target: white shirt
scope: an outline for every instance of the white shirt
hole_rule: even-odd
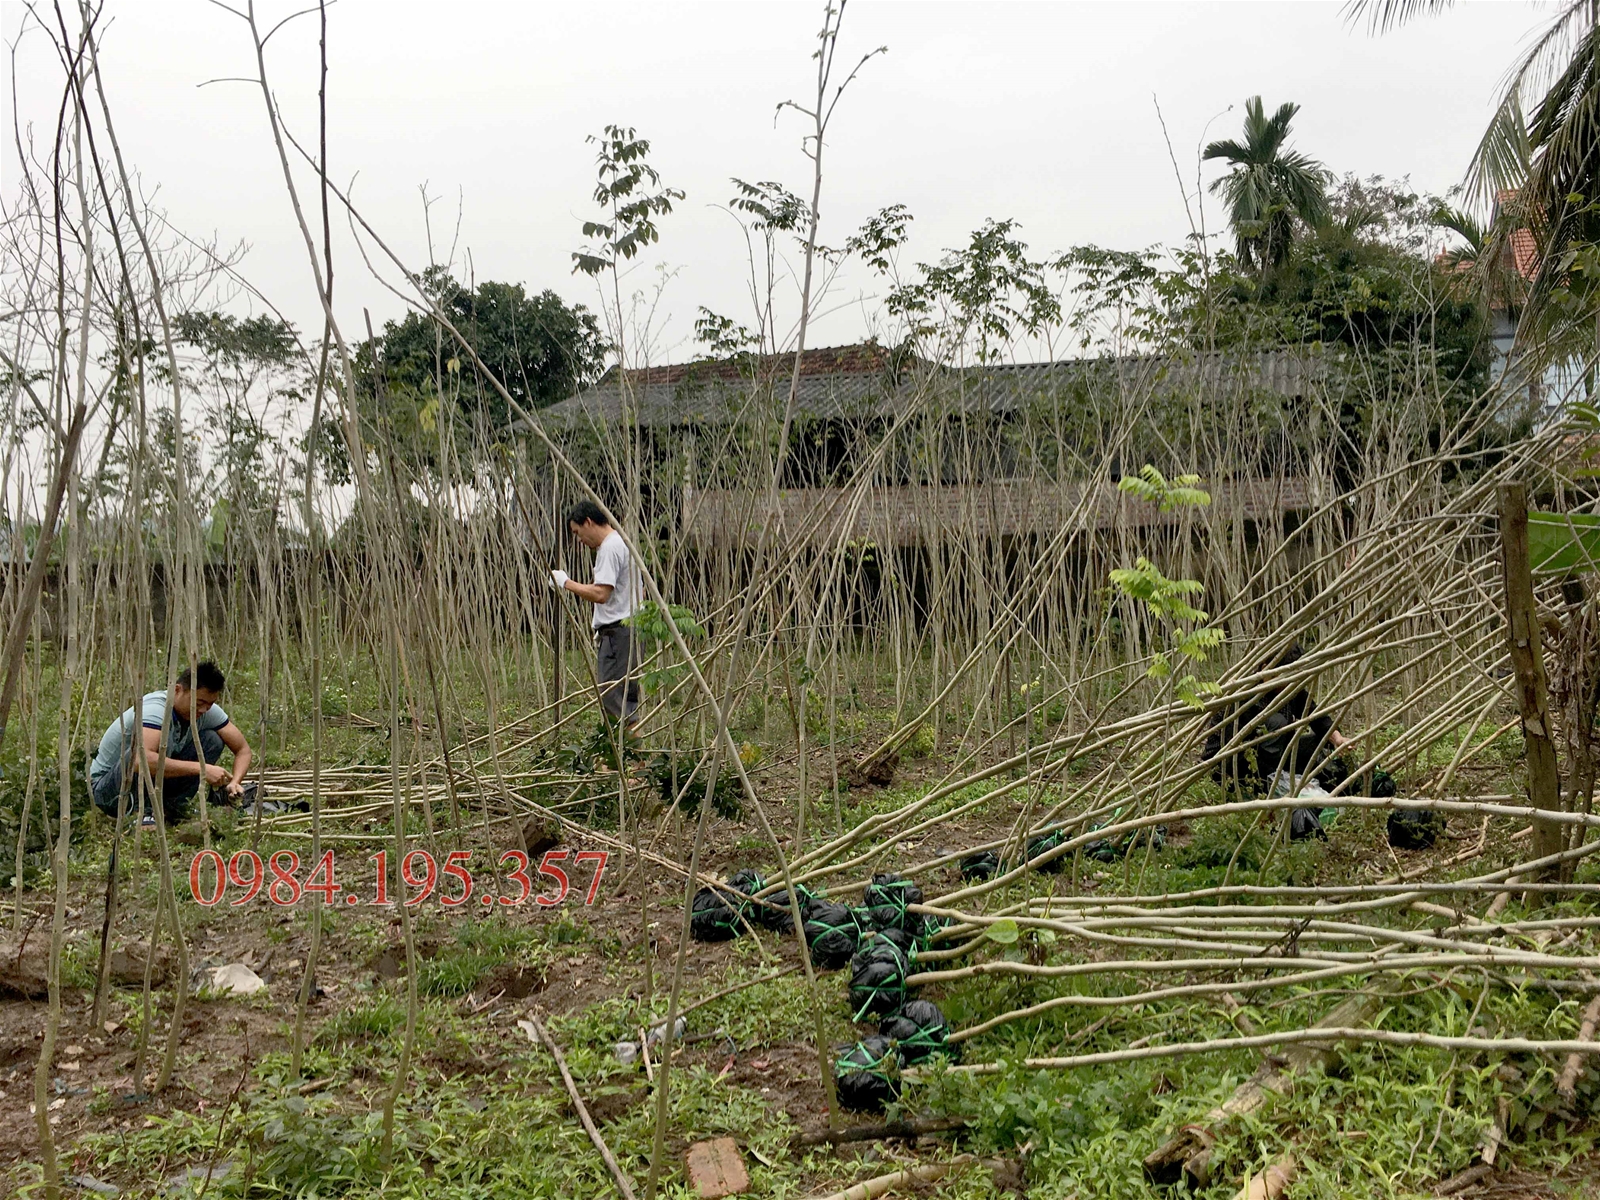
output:
[[[593,578],[595,584],[612,586],[608,600],[595,606],[591,625],[596,628],[619,622],[636,614],[633,580],[633,566],[629,550],[622,536],[613,528],[597,549]]]

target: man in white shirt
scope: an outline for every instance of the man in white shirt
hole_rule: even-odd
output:
[[[558,569],[551,572],[555,585],[595,605],[591,623],[595,633],[600,696],[605,710],[629,726],[636,722],[639,693],[631,628],[623,623],[638,611],[635,570],[627,544],[618,531],[611,526],[603,510],[593,502],[581,501],[568,512],[569,530],[578,541],[596,553],[592,584],[582,584]]]

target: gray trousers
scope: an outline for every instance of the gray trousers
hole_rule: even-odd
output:
[[[640,693],[637,677],[637,663],[631,630],[619,623],[600,627],[595,631],[597,652],[597,669],[601,702],[606,711],[627,725],[636,722]]]
[[[160,781],[165,820],[170,825],[186,820],[190,801],[199,791],[200,777],[196,775],[167,777]],[[91,787],[95,804],[109,815],[115,817],[122,786],[124,767],[136,768],[125,754],[122,762],[92,781]],[[204,751],[206,764],[217,764],[226,748],[216,730],[205,730],[198,735]],[[173,761],[196,761],[195,740],[191,737],[184,748],[167,756]],[[130,783],[126,812],[137,812],[137,797],[134,790],[139,785],[136,773]],[[135,743],[135,752],[142,752],[142,740]],[[136,728],[134,736],[142,738],[142,730]]]

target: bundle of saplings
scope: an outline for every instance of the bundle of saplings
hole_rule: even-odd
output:
[[[1045,862],[1037,862],[1042,856],[1062,845],[1066,839],[1065,834],[1059,829],[1035,836],[1027,842],[1025,853],[1030,865],[1036,869],[1048,873],[1060,873],[1063,869],[1068,856],[1062,855]],[[1089,853],[1089,847],[1085,847],[1085,853]]]
[[[884,1015],[897,1011],[904,1003],[906,996],[905,980],[911,972],[911,961],[914,953],[912,940],[901,930],[890,928],[872,934],[852,959],[849,1001],[854,1020],[859,1021],[870,1015]]]
[[[959,863],[960,876],[965,880],[974,881],[985,881],[1000,873],[1001,865],[998,853],[992,850],[987,850],[964,856]]]
[[[880,1021],[879,1034],[894,1041],[902,1064],[911,1065],[921,1062],[935,1054],[954,1054],[948,1042],[950,1027],[940,1009],[934,1003],[924,1000],[908,1000],[899,1010]]]
[[[1428,810],[1396,810],[1389,813],[1386,824],[1389,844],[1396,849],[1418,850],[1431,848],[1438,837],[1446,830],[1446,819],[1444,814]]]
[[[908,905],[922,903],[924,898],[921,888],[914,882],[896,873],[879,873],[874,875],[863,895],[863,907],[864,923],[874,929],[901,929],[915,936],[921,932],[921,917],[908,911]]]
[[[848,1047],[841,1047],[842,1053],[835,1059],[836,1094],[842,1107],[855,1111],[871,1112],[880,1111],[899,1096],[898,1062],[895,1051],[888,1038],[874,1034]]]
[[[845,905],[819,900],[811,904],[805,915],[803,929],[814,966],[825,971],[844,968],[856,950],[860,936],[860,929],[854,911]]]
[[[691,935],[695,940],[703,942],[717,942],[729,940],[739,935],[742,929],[741,915],[728,895],[720,888],[707,887],[698,890],[693,897],[691,908]]]

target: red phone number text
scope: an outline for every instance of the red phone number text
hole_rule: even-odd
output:
[[[500,856],[497,865],[514,892],[477,888],[469,868],[472,851],[452,851],[445,856],[442,867],[428,850],[412,850],[400,861],[400,879],[413,892],[402,903],[414,907],[434,896],[444,907],[466,906],[476,893],[480,905],[518,906],[529,900],[549,908],[566,902],[574,887],[565,867],[569,860],[575,867],[596,864],[582,902],[593,905],[610,855],[607,851],[549,850],[535,866],[524,852],[510,849]],[[362,903],[360,896],[336,882],[333,851],[326,851],[301,882],[299,854],[284,849],[265,858],[251,850],[240,850],[225,860],[217,850],[202,850],[190,861],[189,880],[192,898],[207,908],[222,903],[230,886],[244,891],[227,902],[233,907],[248,904],[264,893],[267,900],[284,907],[319,893],[326,904],[333,904],[341,891],[348,906]],[[387,851],[380,851],[369,858],[376,890],[366,904],[391,907]],[[530,866],[542,879],[536,892]]]

